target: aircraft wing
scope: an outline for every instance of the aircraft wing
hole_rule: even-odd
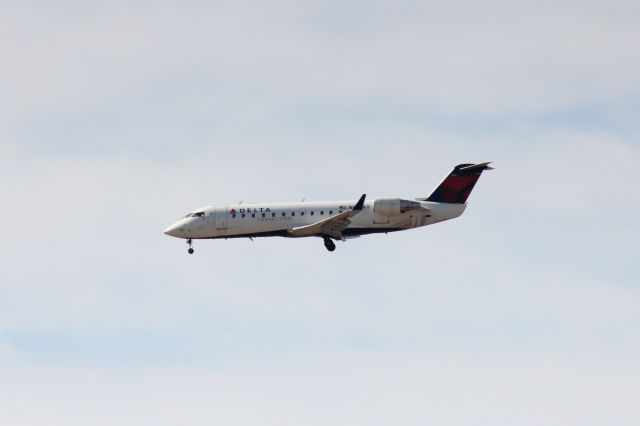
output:
[[[350,218],[356,215],[362,211],[366,195],[367,194],[363,194],[358,201],[352,210],[345,211],[332,216],[309,225],[293,228],[288,230],[288,233],[294,236],[303,237],[317,235],[324,235],[339,239],[343,239],[342,231],[351,224]]]

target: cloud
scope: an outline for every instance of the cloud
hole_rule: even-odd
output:
[[[237,425],[260,423],[286,425],[304,422],[310,424],[352,424],[362,422],[375,425],[398,421],[411,425],[422,424],[426,421],[450,424],[467,424],[476,423],[505,425],[517,421],[524,424],[538,424],[552,417],[568,424],[599,424],[612,418],[619,424],[634,424],[639,414],[633,407],[633,396],[637,390],[637,376],[621,370],[565,359],[552,365],[528,358],[472,361],[424,353],[417,357],[399,359],[387,357],[366,358],[345,353],[320,353],[305,357],[303,364],[262,366],[247,369],[236,366],[201,371],[145,369],[118,374],[77,369],[64,371],[64,375],[43,371],[38,375],[21,376],[19,382],[9,375],[11,389],[3,387],[4,419],[29,424],[77,424],[81,423],[108,424],[114,420],[127,424],[223,423]],[[598,380],[601,386],[592,386],[592,380]]]
[[[403,1],[392,6],[385,2],[349,5],[279,2],[266,7],[259,2],[174,5],[139,2],[132,5],[114,2],[93,11],[82,7],[14,5],[4,22],[4,55],[15,59],[4,64],[2,115],[24,132],[40,120],[39,127],[57,125],[77,127],[80,121],[113,133],[122,125],[131,131],[137,123],[149,129],[160,120],[171,120],[191,137],[189,115],[194,122],[209,121],[215,129],[227,122],[237,131],[241,124],[277,120],[279,111],[296,110],[307,105],[329,105],[328,109],[357,101],[367,106],[396,104],[454,116],[493,118],[516,112],[528,114],[562,108],[571,109],[581,105],[632,99],[638,91],[636,56],[628,54],[627,41],[635,37],[634,5],[622,2],[604,7],[597,2],[552,4],[543,2],[523,7],[496,3],[439,5]]]
[[[13,4],[0,21],[3,78],[0,82],[0,190],[3,196],[0,286],[0,397],[5,403],[0,422],[9,424],[192,423],[269,423],[538,424],[555,418],[564,424],[636,424],[639,307],[634,182],[638,181],[637,58],[628,48],[637,31],[637,7],[632,3],[569,2],[528,5],[398,2],[279,2],[110,3],[106,6]],[[317,240],[197,241],[195,256],[186,256],[184,242],[161,235],[164,228],[188,211],[204,204],[354,198],[358,195],[424,197],[457,162],[495,161],[496,171],[483,175],[462,218],[421,230],[349,240],[330,255]]]

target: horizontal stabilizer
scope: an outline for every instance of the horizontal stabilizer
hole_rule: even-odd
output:
[[[462,167],[459,172],[468,173],[480,173],[485,170],[494,170],[494,168],[490,166],[489,167],[490,162],[485,162],[487,163],[483,163],[475,165],[471,165],[466,167]]]

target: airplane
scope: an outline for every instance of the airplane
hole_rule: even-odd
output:
[[[399,198],[378,198],[367,201],[365,193],[356,201],[307,202],[285,203],[238,204],[202,207],[190,213],[167,228],[163,234],[187,240],[189,254],[194,254],[193,239],[215,239],[269,237],[277,236],[294,238],[309,237],[321,237],[328,252],[337,249],[333,240],[345,240],[367,234],[396,232],[433,224],[458,217],[464,212],[469,195],[484,170],[494,170],[487,162],[476,164],[459,164],[452,170],[428,197],[411,200]]]

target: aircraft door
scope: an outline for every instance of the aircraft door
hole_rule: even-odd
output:
[[[215,207],[215,228],[219,230],[222,229],[226,229],[227,227],[227,207],[225,206],[223,207]]]

